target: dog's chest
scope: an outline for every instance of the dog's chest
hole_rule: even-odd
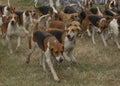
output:
[[[70,41],[67,37],[66,39],[65,37],[64,46],[65,51],[71,49],[73,49],[75,45],[75,41],[74,40]]]
[[[14,26],[8,25],[7,31],[7,35],[11,35],[9,36],[14,35],[18,35],[19,31],[19,27],[18,26]]]
[[[23,22],[26,23],[30,23],[30,16],[26,16],[24,12],[23,15]]]

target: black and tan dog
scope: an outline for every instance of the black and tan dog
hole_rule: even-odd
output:
[[[63,55],[65,59],[69,62],[72,61],[73,62],[77,62],[76,59],[73,54],[73,50],[75,47],[75,45],[76,37],[79,31],[79,30],[80,29],[75,26],[68,26],[68,28],[67,26],[65,30],[61,29],[53,28],[48,28],[47,31],[48,32],[55,36],[59,41],[61,43],[64,45],[64,50]]]
[[[95,30],[101,34],[101,37],[105,47],[106,45],[107,47],[107,44],[104,37],[103,33],[104,31],[107,27],[109,23],[109,22],[106,18],[98,16],[92,15],[87,15],[83,21],[82,22],[82,28],[83,32],[87,31],[87,29],[89,33],[89,28],[87,27],[91,26],[92,30],[92,40],[93,44],[96,44],[94,39],[95,31]]]
[[[57,75],[55,69],[54,71],[53,65],[51,59],[51,58],[55,58],[60,64],[63,60],[63,54],[64,48],[62,44],[56,39],[56,37],[45,31],[38,31],[40,30],[36,31],[33,33],[33,37],[30,37],[29,42],[29,49],[30,51],[26,61],[28,64],[30,60],[30,57],[32,53],[34,50],[36,43],[42,51],[42,56],[41,58],[43,59],[41,59],[44,71],[45,69],[46,71],[45,62],[48,64],[48,68],[49,67],[54,78],[54,80],[59,81],[59,79]]]

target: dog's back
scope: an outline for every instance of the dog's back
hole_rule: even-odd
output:
[[[34,31],[33,37],[34,41],[36,41],[39,47],[43,50],[45,49],[44,46],[44,42],[45,38],[49,37],[53,36],[52,35],[46,32],[42,31],[36,31],[35,33]]]
[[[65,31],[63,30],[55,29],[54,30],[50,30],[46,31],[48,32],[57,38],[57,40],[61,43],[63,43],[65,34]]]

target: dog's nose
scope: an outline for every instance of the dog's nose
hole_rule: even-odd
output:
[[[11,23],[13,26],[15,23],[15,21],[12,20]]]
[[[61,59],[60,57],[59,62],[62,63],[63,61],[62,57]]]
[[[70,38],[70,35],[67,35],[68,38]]]

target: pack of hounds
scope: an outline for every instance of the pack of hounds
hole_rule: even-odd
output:
[[[2,38],[1,42],[2,42],[4,46],[8,46],[8,49],[11,55],[13,52],[13,50],[19,51],[19,50],[21,43],[21,38],[20,31],[22,28],[27,37],[28,41],[29,49],[29,53],[27,57],[26,56],[26,61],[27,65],[30,61],[30,58],[36,46],[40,48],[40,52],[41,54],[40,58],[40,62],[43,67],[43,70],[46,71],[46,63],[48,67],[49,67],[55,81],[60,81],[55,70],[53,66],[53,60],[57,61],[58,63],[62,63],[64,59],[65,60],[69,62],[73,62],[77,63],[77,61],[72,52],[73,52],[74,49],[76,45],[76,39],[77,37],[84,38],[86,33],[87,33],[87,35],[91,37],[93,44],[96,44],[95,39],[95,33],[98,33],[101,37],[103,43],[105,47],[108,46],[107,41],[109,38],[109,41],[112,36],[114,40],[114,41],[118,48],[120,50],[120,46],[118,38],[119,36],[120,18],[119,14],[120,12],[118,9],[117,0],[112,0],[103,8],[96,7],[92,7],[92,2],[89,2],[89,1],[93,1],[91,0],[87,0],[89,4],[90,3],[90,6],[86,5],[83,4],[80,9],[79,12],[76,10],[71,6],[66,6],[62,11],[59,4],[59,0],[56,1],[56,6],[54,5],[52,0],[50,0],[50,6],[37,6],[37,3],[34,4],[34,9],[32,9],[21,11],[15,9],[18,7],[14,7],[14,6],[10,4],[9,0],[8,1],[8,5],[2,6],[4,5],[0,5],[0,26],[2,34]],[[11,40],[13,39],[17,41],[16,49],[12,49],[12,44]]]

